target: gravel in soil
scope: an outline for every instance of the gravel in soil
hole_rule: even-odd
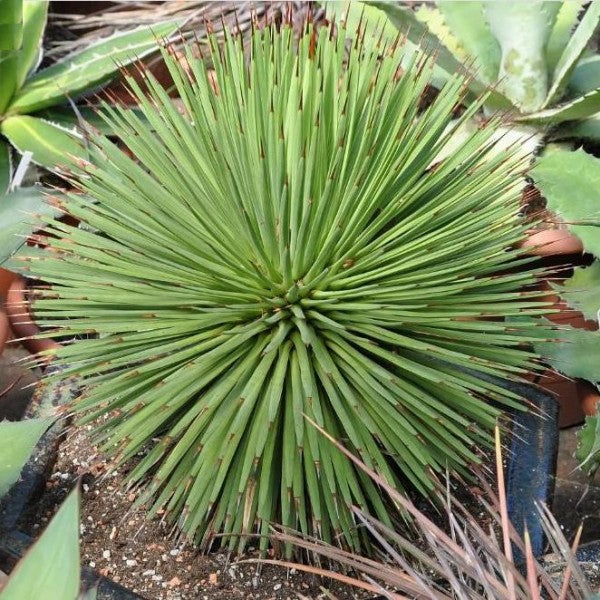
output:
[[[241,562],[257,556],[251,551],[240,560],[221,552],[204,555],[189,546],[176,546],[167,525],[158,520],[148,521],[142,511],[131,509],[137,495],[125,489],[122,472],[107,474],[105,461],[95,446],[91,445],[86,430],[74,428],[61,446],[58,459],[41,500],[23,516],[20,529],[36,537],[45,527],[60,503],[81,476],[82,480],[82,502],[80,519],[82,564],[87,564],[101,574],[151,600],[225,600],[243,598],[261,600],[333,599],[344,600],[370,598],[374,596],[303,572],[266,565],[258,572],[256,563]]]

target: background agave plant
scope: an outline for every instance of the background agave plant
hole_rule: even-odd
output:
[[[68,98],[75,99],[91,93],[118,75],[120,63],[125,65],[156,51],[158,38],[171,36],[177,29],[177,22],[160,23],[153,28],[144,27],[98,40],[78,52],[65,56],[59,61],[38,71],[43,55],[42,42],[47,19],[49,0],[5,0],[0,9],[0,191],[4,191],[11,176],[11,145],[21,152],[31,152],[35,162],[47,167],[66,165],[68,155],[85,155],[81,134],[77,130],[78,116],[69,108],[65,110],[63,105],[68,104]],[[88,118],[93,115],[87,108],[80,109]]]
[[[431,77],[432,61],[418,52],[409,56],[407,69],[398,68],[406,51],[400,43],[374,50],[357,42],[347,57],[343,35],[308,26],[297,43],[290,26],[253,32],[250,62],[245,61],[240,38],[227,35],[222,48],[210,38],[210,69],[187,48],[184,64],[163,53],[186,109],[180,112],[149,73],[148,97],[131,77],[128,82],[139,99],[144,119],[123,109],[106,107],[105,117],[136,158],[132,158],[107,139],[91,133],[91,161],[73,181],[96,200],[92,204],[70,193],[64,209],[82,221],[81,229],[48,218],[49,250],[26,263],[25,272],[52,285],[41,289],[33,308],[40,323],[57,331],[45,335],[94,333],[56,352],[63,376],[80,375],[85,388],[75,407],[94,430],[118,464],[137,458],[129,480],[147,484],[141,501],[152,500],[151,516],[161,509],[190,538],[207,546],[218,532],[233,534],[228,543],[243,549],[247,533],[268,533],[271,520],[356,550],[364,545],[364,534],[355,528],[354,504],[389,524],[397,511],[383,500],[376,485],[305,421],[306,414],[395,486],[411,485],[424,494],[433,488],[435,476],[448,468],[467,474],[503,406],[517,406],[520,400],[483,374],[517,378],[534,364],[528,344],[539,326],[530,319],[504,323],[503,318],[544,312],[536,298],[522,288],[536,279],[515,247],[526,227],[518,215],[521,161],[508,150],[497,151],[491,142],[495,121],[477,131],[447,158],[436,161],[453,133],[446,129],[465,90],[464,78],[453,76],[432,105],[420,112],[421,95]],[[476,103],[460,119],[468,119],[480,106]]]

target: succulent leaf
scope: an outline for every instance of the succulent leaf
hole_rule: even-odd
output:
[[[69,166],[75,158],[84,158],[86,154],[81,133],[74,127],[68,129],[40,118],[26,115],[9,117],[0,122],[0,131],[20,153],[28,151],[32,152],[32,160],[50,169]]]
[[[600,88],[600,55],[593,55],[579,61],[574,69],[569,82],[569,88],[570,96],[583,95]]]
[[[557,107],[549,108],[528,114],[519,116],[515,118],[516,121],[540,125],[549,125],[589,118],[600,111],[600,89],[596,89],[586,94],[565,102]]]
[[[125,66],[157,50],[157,44],[161,39],[170,37],[178,29],[177,21],[159,24],[152,28],[144,26],[137,29],[116,34],[92,44],[82,51],[66,57],[62,60],[36,73],[28,79],[15,95],[10,105],[10,114],[24,114],[65,102],[67,96],[74,98],[110,81],[118,72],[120,66]]]
[[[535,343],[536,350],[553,368],[569,377],[585,379],[594,383],[600,382],[600,365],[598,361],[598,348],[600,348],[600,332],[574,328],[556,329],[553,333],[555,340],[541,341]]]
[[[531,0],[527,2],[485,2],[485,12],[492,34],[499,43],[502,55],[498,77],[500,90],[524,113],[539,110],[542,106],[548,90],[548,78],[545,60],[545,48],[551,29],[547,14],[543,9],[543,0]]]
[[[430,165],[454,136],[447,128],[466,82],[454,74],[428,109],[421,110],[421,96],[431,77],[431,60],[411,52],[408,67],[401,42],[383,52],[357,44],[347,57],[343,29],[337,38],[326,29],[307,29],[296,43],[291,27],[256,29],[251,40],[251,61],[247,61],[238,38],[226,33],[223,48],[211,37],[209,66],[185,49],[186,65],[163,53],[186,110],[180,112],[151,75],[147,80],[149,97],[132,78],[128,79],[145,119],[118,107],[105,107],[105,118],[128,147],[126,152],[104,137],[91,135],[90,162],[77,177],[78,186],[95,200],[94,204],[70,193],[65,207],[84,227],[49,221],[49,250],[27,264],[28,273],[52,285],[33,303],[35,318],[57,334],[86,335],[56,352],[61,377],[81,376],[86,390],[73,406],[87,423],[104,416],[95,433],[117,464],[136,458],[129,478],[146,486],[139,502],[151,501],[151,516],[162,510],[188,537],[207,547],[219,532],[234,535],[215,540],[241,550],[252,532],[267,534],[273,521],[357,550],[367,544],[365,533],[355,526],[352,506],[360,506],[388,524],[399,513],[382,501],[377,486],[304,420],[308,416],[394,485],[430,491],[435,477],[448,469],[467,474],[478,458],[473,446],[486,446],[501,406],[519,406],[519,398],[484,375],[518,378],[534,366],[535,356],[526,343],[538,338],[540,326],[534,319],[505,324],[501,318],[544,313],[536,296],[522,290],[537,277],[517,246],[527,226],[519,217],[522,161],[513,149],[497,150],[491,140],[500,122],[495,118],[475,131],[434,167]],[[457,129],[480,108],[481,103],[470,106],[456,123]]]
[[[24,245],[28,236],[44,224],[39,219],[45,215],[54,215],[59,211],[52,207],[47,198],[51,191],[40,186],[34,187],[23,187],[0,197],[0,266]]]
[[[600,466],[600,418],[596,415],[586,417],[584,425],[578,433],[578,446],[575,455],[580,464],[580,468],[584,469],[590,476],[594,475]]]
[[[564,283],[561,287],[561,295],[570,306],[580,311],[586,319],[600,321],[600,261],[595,261],[590,266],[576,268],[573,275],[568,279]]]
[[[501,52],[498,42],[491,33],[484,14],[484,2],[480,0],[469,0],[458,2],[443,0],[436,3],[443,14],[447,24],[464,49],[465,54],[475,61],[475,69],[485,83],[489,84],[497,80],[500,68]]]
[[[22,469],[27,461],[40,437],[49,426],[51,421],[47,419],[29,419],[15,422],[4,421],[0,422],[0,499],[19,478]]]
[[[570,37],[568,42],[554,70],[552,77],[552,83],[546,99],[542,108],[545,108],[553,104],[560,99],[568,85],[572,73],[577,63],[587,46],[590,39],[598,27],[600,20],[600,3],[596,2],[590,2],[583,17]]]
[[[25,600],[41,598],[45,600],[77,600],[80,582],[79,551],[79,492],[76,488],[69,495],[40,537],[15,566],[0,593],[0,600]]]
[[[571,34],[578,22],[578,16],[584,4],[584,0],[571,0],[567,2],[556,2],[560,5],[546,48],[546,59],[549,70],[549,76],[553,72],[569,41]]]
[[[553,136],[557,139],[578,138],[593,140],[600,140],[600,115],[596,115],[579,121],[571,121],[563,123],[557,130],[553,132]]]
[[[546,199],[548,208],[567,224],[572,232],[580,238],[587,252],[600,256],[600,204],[599,200],[600,180],[600,160],[580,149],[576,151],[556,149],[542,155],[536,162],[531,174],[536,185]]]
[[[12,177],[12,163],[10,146],[2,140],[0,140],[0,198],[8,191]]]
[[[23,5],[23,39],[21,47],[18,54],[17,79],[17,90],[21,87],[29,74],[37,68],[42,56],[42,42],[47,19],[48,8],[49,0],[38,0],[34,1],[26,1]]]

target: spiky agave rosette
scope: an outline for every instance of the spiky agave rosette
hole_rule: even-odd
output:
[[[536,278],[514,248],[526,228],[518,215],[521,162],[508,150],[497,150],[490,141],[495,123],[475,132],[441,162],[434,163],[453,133],[445,130],[466,86],[456,75],[427,109],[419,111],[419,101],[431,74],[432,61],[419,53],[407,57],[401,43],[371,51],[356,43],[347,55],[343,37],[308,26],[298,43],[289,26],[253,32],[250,61],[245,61],[239,39],[228,36],[220,50],[213,38],[207,66],[187,49],[187,65],[164,55],[186,110],[178,112],[164,90],[148,75],[148,95],[130,78],[144,117],[107,106],[105,116],[136,158],[131,158],[105,137],[92,136],[91,161],[77,177],[79,187],[96,200],[92,205],[71,194],[65,208],[85,225],[79,229],[53,220],[49,251],[29,265],[33,273],[52,286],[33,304],[38,321],[64,335],[97,334],[63,347],[55,357],[65,376],[80,375],[86,387],[75,407],[89,423],[103,416],[94,432],[120,464],[136,456],[129,480],[144,484],[142,500],[151,500],[151,515],[162,509],[191,540],[207,545],[217,533],[233,534],[226,543],[244,545],[246,533],[267,533],[273,521],[357,550],[366,542],[349,507],[355,504],[388,524],[397,510],[384,502],[376,485],[304,420],[306,414],[392,484],[430,492],[436,474],[450,469],[467,474],[480,446],[487,444],[501,405],[518,405],[517,397],[476,373],[518,378],[536,359],[526,346],[535,325],[530,319],[506,324],[501,318],[542,312],[539,301],[521,290]],[[478,108],[466,110],[457,127]]]

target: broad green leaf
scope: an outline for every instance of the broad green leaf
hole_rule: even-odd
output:
[[[53,169],[67,166],[72,163],[73,157],[84,158],[87,154],[83,145],[83,139],[76,129],[65,129],[60,126],[36,117],[24,115],[20,115],[7,118],[0,123],[0,131],[19,152],[31,151],[35,162],[48,168]]]
[[[65,102],[65,96],[75,98],[111,80],[118,72],[119,66],[125,66],[156,51],[159,41],[176,33],[179,22],[168,22],[149,27],[145,26],[131,31],[119,33],[90,45],[84,50],[66,58],[34,74],[16,94],[10,106],[10,113],[27,113]]]
[[[23,38],[23,4],[22,0],[3,0],[0,3],[0,52],[15,50],[19,48]]]
[[[437,6],[430,4],[423,4],[415,8],[415,14],[418,20],[425,24],[431,33],[439,39],[451,52],[456,58],[464,62],[466,59],[466,53],[460,42],[451,31],[446,22],[442,13]]]
[[[585,379],[594,383],[600,382],[600,362],[598,358],[598,352],[600,348],[600,332],[571,328],[566,328],[553,331],[555,339],[551,341],[535,342],[536,351],[554,368],[568,377]]]
[[[40,537],[26,553],[14,568],[0,593],[0,600],[77,600],[80,582],[79,525],[79,490],[75,489],[67,497]]]
[[[578,446],[575,455],[580,464],[580,467],[590,475],[594,475],[600,466],[600,417],[596,416],[586,416],[584,425],[577,434],[578,440]]]
[[[530,0],[526,2],[485,2],[485,11],[492,35],[497,39],[501,49],[501,61],[498,76],[500,90],[524,113],[540,109],[548,91],[548,78],[545,60],[545,48],[550,32],[550,24],[544,11],[542,0]]]
[[[18,53],[17,80],[17,89],[21,88],[26,79],[27,75],[36,68],[41,58],[43,35],[46,24],[48,11],[48,0],[25,0],[23,7],[23,41]]]
[[[497,40],[492,36],[484,15],[483,0],[469,0],[458,2],[447,0],[436,2],[441,11],[449,28],[462,46],[467,56],[475,60],[475,66],[482,80],[489,84],[497,80],[500,67],[501,55],[501,50]]]
[[[40,437],[49,426],[51,421],[47,419],[29,419],[15,422],[0,421],[0,497],[2,497],[19,478],[21,471],[32,452]]]
[[[0,199],[8,191],[12,177],[12,165],[11,150],[9,145],[4,140],[0,139]]]
[[[10,102],[16,89],[17,77],[18,55],[17,51],[11,50],[0,50],[0,115],[2,115]],[[0,27],[0,39],[2,35],[1,26]]]
[[[52,207],[48,200],[48,195],[57,195],[54,191],[40,186],[20,188],[0,197],[0,265],[25,244],[27,237],[40,227],[40,216],[48,216],[57,214],[58,210]]]
[[[446,73],[452,74],[457,73],[465,73],[466,69],[463,63],[455,57],[449,49],[428,30],[427,26],[420,22],[411,8],[393,3],[373,0],[366,3],[383,11],[399,31],[415,44],[419,45],[436,56],[436,65],[443,69]],[[511,104],[502,94],[492,90],[489,96],[489,103],[499,108],[510,108]],[[486,86],[474,79],[469,86],[476,95],[484,92]]]
[[[553,136],[558,139],[573,138],[580,138],[600,141],[600,115],[596,115],[583,120],[566,122],[562,124],[553,132]]]
[[[549,70],[549,77],[554,70],[569,41],[572,31],[577,24],[579,13],[584,3],[584,0],[571,0],[560,2],[560,7],[546,47],[546,57]]]
[[[80,126],[79,117],[98,131],[105,135],[112,135],[112,130],[103,117],[99,114],[101,111],[101,105],[97,105],[97,109],[87,106],[77,106],[78,116],[71,107],[54,107],[42,110],[36,113],[36,116],[68,130],[74,130]],[[143,116],[139,109],[132,107],[124,110],[128,113],[134,113],[139,117]]]
[[[514,118],[516,121],[540,124],[556,124],[567,121],[584,119],[600,112],[600,89],[596,89],[580,97],[566,102],[554,108],[550,108]]]
[[[579,95],[583,95],[600,88],[600,55],[594,55],[583,59],[578,62],[573,71],[568,85],[569,95],[572,97]]]
[[[588,267],[579,267],[575,269],[574,273],[570,278],[566,280],[562,286],[556,286],[556,289],[561,290],[561,295],[565,300],[569,306],[578,310],[583,314],[586,319],[595,320],[600,320],[600,261],[596,260]]]
[[[587,251],[600,257],[600,160],[582,150],[573,151],[557,149],[545,154],[537,160],[531,174],[536,185],[546,199],[548,208],[570,227],[573,232],[580,238]]]
[[[600,2],[590,2],[584,16],[579,24],[572,34],[555,68],[553,73],[551,86],[542,108],[546,108],[556,102],[560,98],[567,87],[572,72],[585,49],[590,39],[596,30],[598,26],[600,18]]]

